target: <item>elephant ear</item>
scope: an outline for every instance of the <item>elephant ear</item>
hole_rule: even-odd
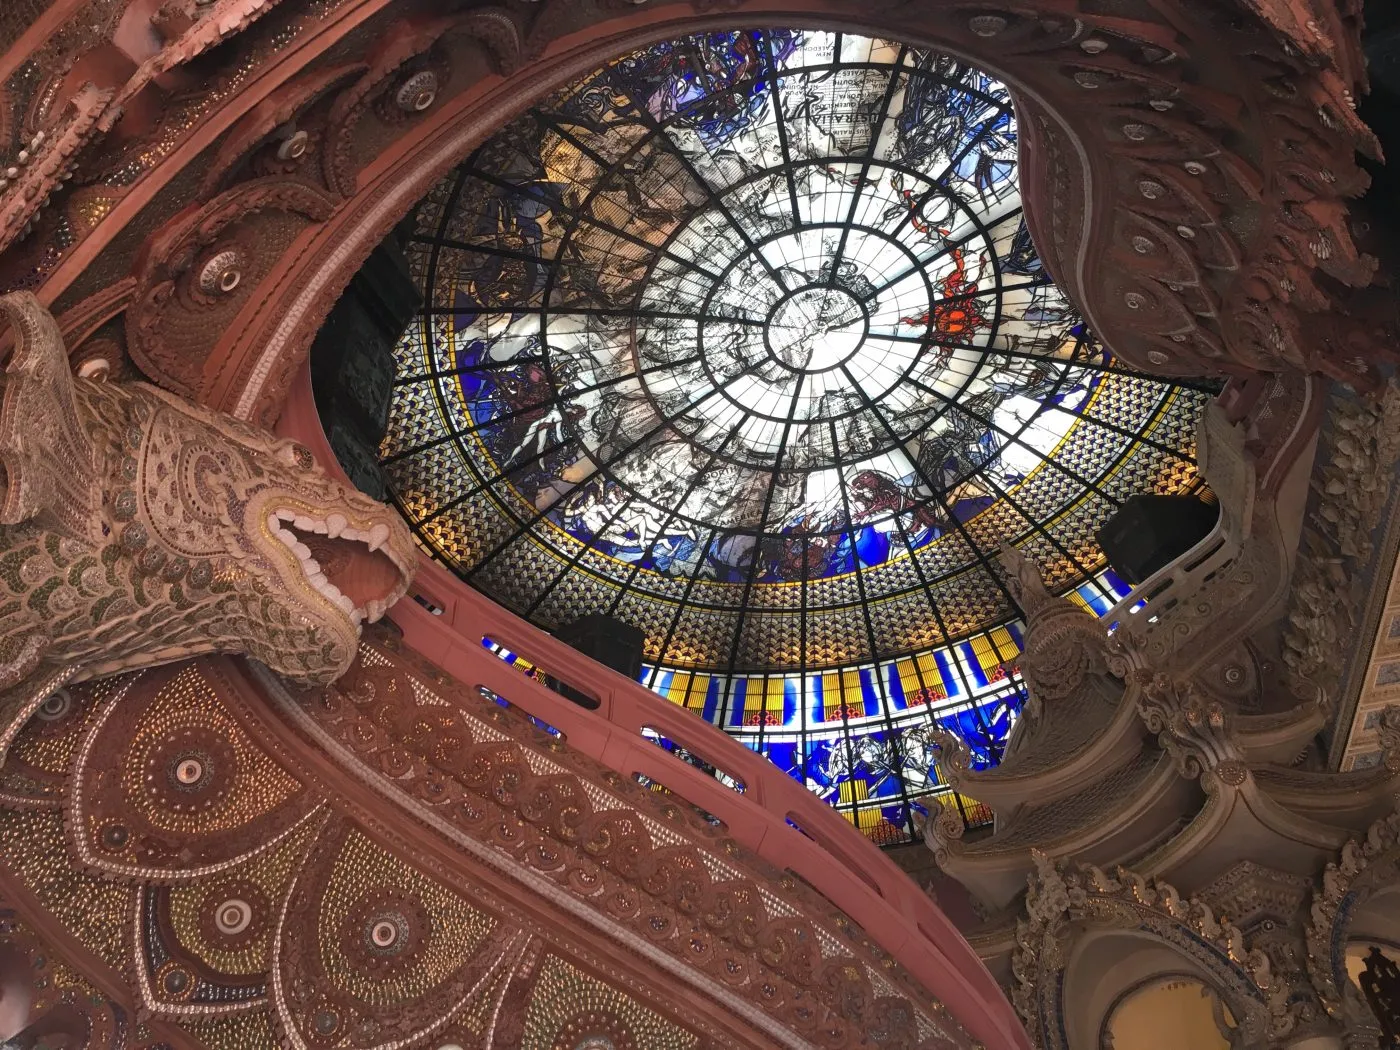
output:
[[[0,461],[5,473],[0,509],[0,524],[14,525],[43,514],[47,523],[76,539],[100,546],[103,541],[98,514],[102,500],[96,450],[83,427],[74,382],[59,328],[53,317],[30,292],[19,292],[0,297],[0,307],[14,331],[15,345],[5,373],[3,397],[0,401]]]

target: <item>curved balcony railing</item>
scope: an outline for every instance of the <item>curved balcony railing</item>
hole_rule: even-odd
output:
[[[425,557],[410,595],[389,611],[406,644],[471,688],[487,690],[558,731],[572,747],[628,778],[644,778],[724,823],[730,836],[776,868],[791,871],[831,901],[941,1002],[964,1027],[988,1047],[1029,1050],[1030,1043],[1007,998],[968,943],[926,893],[848,821],[781,770],[708,723],[501,608]],[[307,373],[302,373],[277,431],[306,443],[330,472],[339,471],[317,418]],[[486,635],[597,704],[590,708],[511,668],[482,645]],[[648,734],[660,735],[715,770],[719,777],[656,745]],[[725,784],[725,778],[743,784],[742,793]]]
[[[1314,377],[1261,377],[1249,380],[1232,380],[1203,413],[1198,429],[1197,452],[1203,474],[1218,498],[1221,513],[1213,530],[1187,552],[1151,575],[1101,617],[1110,632],[1127,627],[1150,645],[1155,641],[1163,653],[1191,647],[1194,662],[1204,661],[1255,629],[1261,620],[1275,613],[1285,592],[1297,534],[1290,505],[1301,507],[1307,481],[1295,470],[1316,436],[1323,409],[1322,387]],[[1252,567],[1250,588],[1260,593],[1245,595],[1234,576],[1248,553]],[[1229,625],[1214,622],[1224,610],[1230,610]],[[1209,641],[1202,644],[1206,626],[1210,626]]]
[[[1185,553],[1144,580],[1100,618],[1110,632],[1129,625],[1140,616],[1144,622],[1155,626],[1186,598],[1195,594],[1212,579],[1230,568],[1241,549],[1239,537],[1231,535],[1223,514],[1209,534]],[[1151,633],[1151,628],[1144,628],[1145,633]]]

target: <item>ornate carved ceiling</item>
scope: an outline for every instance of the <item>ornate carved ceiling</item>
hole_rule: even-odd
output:
[[[455,8],[367,0],[167,2],[147,35],[119,3],[61,0],[28,28],[24,8],[11,7],[3,96],[3,285],[34,287],[65,312],[68,331],[124,345],[152,378],[246,416],[270,419],[330,300],[383,232],[499,121],[561,82],[632,46],[697,25],[814,21],[945,46],[1004,78],[1016,99],[1028,146],[1024,180],[1031,228],[1053,275],[1120,358],[1158,374],[1287,369],[1320,370],[1366,386],[1390,352],[1383,337],[1389,306],[1368,292],[1375,264],[1357,252],[1347,228],[1347,201],[1366,189],[1354,152],[1375,147],[1350,105],[1364,85],[1357,44],[1359,5],[1287,0],[1134,2],[1106,11],[1072,0],[1036,0],[1009,8],[952,0],[929,4],[812,5],[777,12],[758,3],[731,4],[722,15],[684,5],[548,2]]]
[[[20,734],[0,775],[0,851],[5,901],[39,918],[58,957],[77,961],[100,989],[134,988],[147,1033],[181,1045],[387,1048],[414,1045],[566,1050],[685,1050],[708,1047],[972,1047],[971,1037],[825,898],[754,857],[703,816],[583,758],[520,713],[470,691],[381,638],[366,643],[350,673],[334,686],[295,691],[224,658],[210,658],[61,691]],[[103,998],[71,979],[40,1002],[77,1010],[84,1025],[111,1024]],[[0,939],[35,953],[17,922]],[[122,1031],[99,1039],[97,1027],[87,1045],[127,1046]]]
[[[74,366],[124,377],[138,368],[161,386],[249,420],[271,424],[329,306],[372,248],[446,172],[527,105],[621,52],[702,29],[799,23],[918,42],[964,56],[1008,84],[1028,141],[1022,179],[1030,229],[1054,278],[1120,359],[1155,375],[1314,370],[1369,388],[1392,355],[1391,309],[1348,231],[1348,202],[1366,189],[1355,154],[1375,147],[1350,105],[1364,85],[1355,0],[1019,0],[739,2],[725,6],[566,0],[447,5],[429,0],[56,0],[5,5],[0,31],[0,290],[32,289],[59,314]],[[14,914],[0,915],[0,933],[38,967],[53,1020],[99,1045],[384,1046],[401,1038],[528,1048],[815,1045],[970,1046],[970,1037],[827,902],[751,858],[690,812],[605,775],[488,701],[466,696],[380,647],[339,687],[286,696],[217,659],[60,693],[18,741],[0,780],[0,832]],[[120,1006],[134,987],[142,1005],[135,1017]],[[281,703],[275,730],[262,697]],[[441,946],[474,945],[468,958]]]

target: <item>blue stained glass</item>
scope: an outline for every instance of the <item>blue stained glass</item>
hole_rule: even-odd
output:
[[[741,678],[732,682],[729,700],[730,713],[728,722],[732,726],[739,727],[745,724],[744,702],[747,692],[748,682]]]
[[[967,670],[975,686],[981,687],[989,685],[989,679],[986,671],[979,660],[971,643],[962,643],[959,647],[959,651],[962,658],[962,664]]]
[[[1115,596],[1120,599],[1128,596],[1131,592],[1131,586],[1121,579],[1112,569],[1108,568],[1101,574],[1101,578]]]
[[[869,668],[861,668],[860,673],[860,679],[861,697],[864,707],[862,714],[866,716],[874,715],[880,713],[880,703],[875,681],[875,672]]]
[[[959,736],[969,747],[972,757],[972,769],[985,769],[999,764],[1003,755],[1022,702],[1019,693],[941,716],[938,721],[942,728]]]
[[[381,462],[395,499],[428,548],[463,576],[547,628],[602,608],[646,628],[647,685],[761,751],[876,837],[911,833],[907,814],[939,785],[927,729],[942,724],[963,736],[984,765],[999,760],[1018,708],[1013,662],[1023,636],[988,559],[1003,540],[1032,550],[1064,589],[1101,613],[1129,591],[1084,540],[1131,491],[1192,491],[1198,483],[1186,436],[1205,393],[1136,374],[1111,357],[1046,273],[1021,208],[1015,110],[1007,87],[954,57],[892,41],[805,29],[749,28],[666,40],[615,60],[545,100],[489,140],[423,203],[409,250],[428,305],[396,349],[396,393]]]
[[[939,670],[942,683],[948,697],[955,697],[961,694],[960,678],[956,672],[948,654],[945,650],[940,650],[934,654],[936,663]]]
[[[1087,582],[1076,589],[1077,593],[1095,615],[1102,616],[1116,603],[1092,582]]]
[[[807,787],[825,801],[836,803],[840,784],[850,780],[849,762],[845,760],[846,740],[836,737],[811,738],[807,741],[805,759],[803,766],[803,779]]]
[[[902,710],[908,708],[902,682],[896,664],[889,664],[884,669],[886,694],[893,710]]]

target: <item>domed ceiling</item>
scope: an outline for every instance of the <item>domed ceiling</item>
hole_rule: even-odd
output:
[[[1103,612],[1127,589],[1107,571],[1093,531],[1135,492],[1186,493],[1199,485],[1192,456],[1194,424],[1209,390],[1143,377],[1112,359],[1043,271],[1021,213],[1014,108],[1003,84],[938,52],[850,35],[774,29],[697,35],[627,55],[552,96],[495,135],[420,204],[409,259],[428,305],[397,347],[395,400],[381,461],[398,505],[433,555],[502,604],[549,628],[604,612],[645,630],[648,684],[736,733],[852,813],[862,827],[906,826],[910,805],[939,782],[930,756],[907,731],[941,724],[964,733],[983,762],[995,762],[1018,707],[1019,614],[993,561],[1004,542],[1034,557],[1050,585]]]

